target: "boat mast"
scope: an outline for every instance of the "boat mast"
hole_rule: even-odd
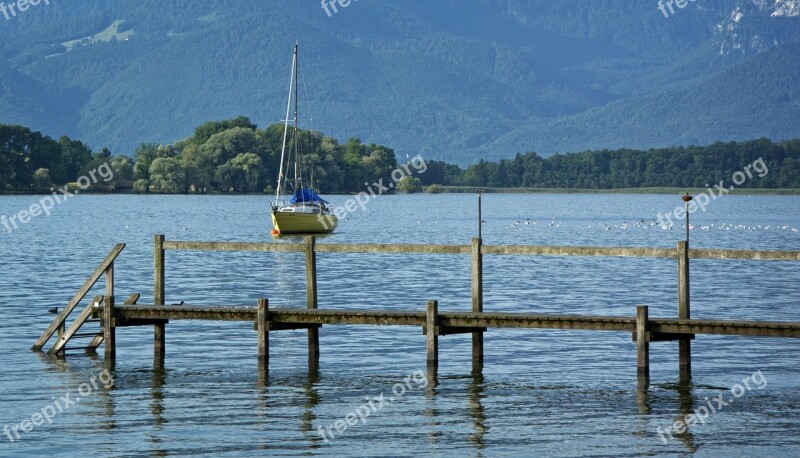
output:
[[[289,117],[291,108],[293,84],[295,84],[296,78],[295,72],[297,61],[297,44],[296,42],[293,56],[292,69],[290,78],[289,97],[288,95],[286,115],[284,121],[284,133],[282,142],[281,157],[279,169],[279,174],[276,192],[276,206],[281,194],[283,188],[283,184],[282,182],[284,178],[283,171],[285,152],[288,129]],[[295,111],[295,120],[296,118],[296,109]]]
[[[298,187],[302,190],[302,183],[299,176],[298,171],[300,161],[299,150],[299,140],[298,117],[298,75],[299,71],[298,66],[298,43],[296,41],[294,51],[294,67],[293,71],[294,79],[294,138],[295,160],[295,191]]]

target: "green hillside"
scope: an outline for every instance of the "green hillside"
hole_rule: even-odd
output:
[[[475,163],[479,158],[498,159],[533,149],[543,156],[558,152],[608,148],[645,148],[764,137],[779,140],[800,136],[797,112],[800,44],[800,17],[776,17],[747,0],[704,0],[665,18],[654,3],[631,0],[610,1],[479,0],[403,1],[375,0],[356,2],[329,17],[317,2],[241,0],[171,1],[62,0],[28,10],[0,26],[0,76],[5,81],[0,96],[0,123],[27,125],[55,137],[66,135],[82,139],[91,146],[129,155],[141,142],[172,143],[191,134],[195,125],[244,114],[261,126],[283,119],[292,43],[300,40],[304,101],[301,116],[303,127],[323,131],[337,138],[359,137],[368,142],[391,145],[401,154],[417,154],[461,164]],[[745,18],[731,23],[733,9],[739,8]]]

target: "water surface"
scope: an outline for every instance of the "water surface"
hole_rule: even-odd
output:
[[[652,384],[644,395],[636,390],[635,347],[628,333],[545,330],[490,330],[485,337],[486,364],[482,376],[471,374],[469,336],[441,337],[438,386],[414,384],[403,396],[327,441],[318,433],[382,393],[391,397],[393,386],[425,367],[425,340],[418,327],[323,327],[319,371],[308,371],[305,332],[272,333],[269,378],[258,379],[253,326],[242,323],[180,322],[168,324],[166,370],[152,370],[152,329],[119,328],[115,386],[80,397],[79,388],[103,370],[102,352],[93,358],[74,351],[64,360],[50,359],[28,349],[52,319],[48,308],[63,307],[116,242],[128,244],[116,265],[116,296],[140,292],[143,304],[152,301],[153,234],[162,233],[169,240],[296,242],[298,238],[271,238],[267,196],[101,196],[81,195],[0,238],[0,421],[11,428],[70,392],[80,401],[12,443],[3,434],[0,455],[19,456],[61,453],[108,456],[197,455],[216,456],[289,455],[442,455],[487,456],[550,455],[623,456],[694,454],[701,456],[800,455],[800,343],[793,340],[700,336],[693,343],[694,382],[686,389],[677,384],[677,343],[652,344]],[[676,269],[674,260],[611,258],[486,256],[485,261],[485,311],[594,314],[634,316],[636,304],[649,304],[652,316],[676,316]],[[484,195],[484,244],[624,246],[673,248],[683,236],[682,228],[664,230],[655,223],[657,213],[669,211],[682,201],[670,195]],[[328,308],[423,310],[428,299],[438,299],[442,310],[470,310],[470,275],[467,255],[318,254],[319,305]],[[292,253],[206,253],[166,252],[166,301],[205,304],[255,304],[258,297],[268,297],[272,306],[303,306],[305,298],[303,257]],[[800,262],[692,261],[692,314],[697,318],[800,321]],[[319,243],[412,243],[467,244],[477,231],[475,195],[382,196],[342,221],[336,233],[320,238]],[[692,217],[692,247],[798,250],[800,241],[800,198],[789,196],[726,196]],[[656,433],[758,371],[766,377],[767,387],[751,391],[665,445]],[[0,215],[16,213],[37,200],[36,196],[1,196]],[[343,204],[347,196],[332,196],[334,204]],[[89,295],[102,294],[102,282]]]

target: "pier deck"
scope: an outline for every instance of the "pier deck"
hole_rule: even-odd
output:
[[[483,335],[489,329],[551,329],[630,332],[636,344],[637,370],[640,381],[649,381],[649,347],[651,342],[679,341],[679,368],[682,381],[691,377],[691,341],[698,334],[783,338],[800,338],[800,323],[727,320],[691,319],[690,311],[689,260],[696,259],[780,261],[800,261],[800,251],[689,249],[688,242],[678,242],[676,250],[661,248],[528,246],[483,246],[481,239],[473,239],[469,245],[333,244],[317,244],[315,237],[307,237],[304,243],[265,243],[166,241],[161,234],[154,237],[154,304],[136,304],[140,294],[133,294],[121,306],[114,303],[114,261],[124,248],[124,244],[117,245],[95,271],[34,345],[33,349],[39,351],[56,331],[59,337],[49,353],[64,354],[69,339],[80,336],[94,337],[85,350],[91,352],[104,343],[106,360],[112,364],[116,357],[116,328],[153,325],[154,329],[154,365],[164,366],[166,323],[182,320],[206,320],[251,322],[258,335],[258,356],[261,367],[267,368],[269,357],[269,332],[304,329],[308,332],[309,364],[315,364],[319,357],[319,333],[322,326],[349,325],[419,326],[427,341],[427,360],[429,367],[435,369],[438,363],[438,337],[453,334],[472,334],[472,370],[481,370],[483,365]],[[487,312],[483,310],[483,272],[482,259],[484,255],[642,257],[677,261],[677,318],[650,318],[647,305],[639,305],[631,316],[598,316]],[[470,255],[472,304],[470,311],[438,311],[438,301],[432,300],[418,310],[319,309],[317,305],[317,274],[316,257],[318,253],[374,253]],[[268,299],[260,299],[254,305],[165,305],[165,253],[169,250],[275,252],[297,252],[305,254],[306,308],[270,308]],[[64,325],[67,317],[97,281],[105,276],[106,294],[95,298],[67,330]],[[76,332],[87,322],[101,322],[101,328],[98,334]]]

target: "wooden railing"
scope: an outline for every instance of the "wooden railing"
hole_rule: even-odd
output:
[[[105,275],[105,288],[106,296],[114,296],[114,262],[127,245],[117,244],[89,277],[78,291],[61,311],[32,347],[33,351],[41,351],[51,336],[58,331],[59,339],[51,353],[56,353],[61,351],[64,345],[88,318],[88,314],[85,310],[75,322],[76,328],[71,330],[70,337],[65,338],[67,331],[65,327],[66,321],[72,311],[79,304],[101,277]],[[93,340],[90,344],[95,348],[101,342]],[[86,307],[92,307],[92,302]]]
[[[800,251],[729,250],[725,249],[690,249],[687,241],[678,241],[676,249],[627,247],[520,246],[498,245],[483,245],[482,239],[472,239],[470,245],[386,244],[318,244],[314,237],[307,237],[304,243],[272,243],[165,241],[163,235],[156,235],[155,239],[156,253],[155,266],[156,304],[163,304],[164,288],[164,250],[271,252],[292,252],[305,253],[305,258],[307,309],[317,310],[317,286],[316,253],[361,253],[463,255],[471,255],[471,283],[472,313],[483,314],[483,255],[545,256],[579,256],[624,257],[672,259],[677,260],[677,317],[682,323],[691,320],[689,268],[690,259],[716,259],[778,261],[800,261]],[[679,365],[681,376],[688,379],[691,375],[691,341],[695,335],[676,331],[673,336],[661,332],[660,339],[679,340]],[[471,331],[472,339],[473,369],[479,370],[483,364],[483,330],[481,325],[475,325]],[[309,329],[309,359],[319,358],[318,329]]]

